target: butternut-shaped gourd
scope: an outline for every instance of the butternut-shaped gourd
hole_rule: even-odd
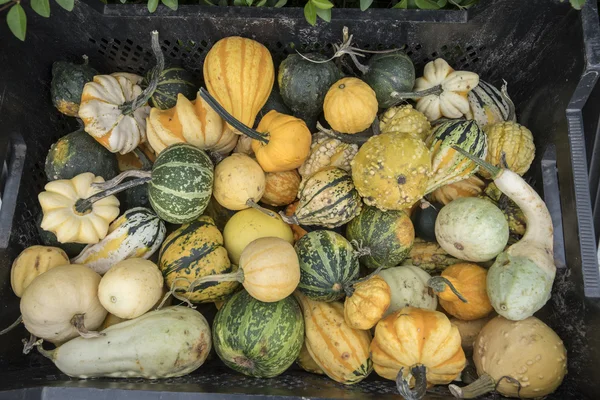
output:
[[[346,323],[352,328],[366,330],[371,329],[384,315],[391,303],[391,289],[384,279],[379,276],[375,275],[364,281],[359,281],[352,286],[351,295],[347,296],[344,303],[344,315]]]
[[[235,153],[223,159],[215,168],[214,173],[213,195],[220,205],[228,209],[233,210],[242,210],[248,208],[257,203],[261,198],[265,190],[266,182],[265,174],[258,163],[248,156],[241,153]]]
[[[40,246],[35,246],[29,247],[22,251],[12,264],[11,273],[11,286],[14,293],[20,298],[24,291],[35,278],[50,269],[60,265],[65,265],[69,264],[69,259],[66,253],[61,249],[56,247]]]
[[[105,181],[102,177],[96,177],[91,173],[83,173],[69,180],[58,180],[50,182],[45,186],[45,190],[38,195],[43,214],[41,229],[54,233],[60,243],[79,243],[88,244],[97,243],[107,235],[109,228],[109,224],[119,215],[119,201],[116,197],[111,195],[93,203],[90,210],[82,213],[76,210],[79,201],[101,191],[91,187],[92,183],[100,183]]]
[[[378,104],[375,92],[371,88],[368,84],[357,78],[350,77],[343,78],[332,85],[326,95],[324,101],[323,109],[325,118],[330,125],[332,129],[341,133],[354,134],[365,130],[372,124],[377,115],[378,109]]]

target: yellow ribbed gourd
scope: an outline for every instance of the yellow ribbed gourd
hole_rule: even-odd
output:
[[[489,125],[484,128],[487,139],[488,153],[487,151],[486,161],[491,164],[498,167],[507,168],[522,176],[527,172],[535,156],[535,146],[533,140],[533,136],[530,130],[515,122],[510,121]],[[480,168],[480,172],[484,177],[488,178],[491,176],[484,170]]]

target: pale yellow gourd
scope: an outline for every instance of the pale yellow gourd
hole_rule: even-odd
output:
[[[242,210],[251,207],[251,203],[257,203],[261,198],[265,190],[266,183],[265,174],[258,163],[248,156],[240,153],[234,153],[223,160],[215,167],[214,176],[213,195],[220,205],[228,209],[233,210]]]
[[[69,259],[67,255],[62,249],[54,247],[36,245],[27,248],[14,260],[11,270],[11,286],[14,293],[20,298],[24,291],[35,278],[50,269],[60,265],[65,265],[69,264]]]

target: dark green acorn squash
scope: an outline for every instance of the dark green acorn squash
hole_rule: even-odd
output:
[[[177,100],[177,95],[180,93],[190,100],[195,100],[199,87],[195,82],[195,77],[191,72],[179,67],[171,67],[163,70],[159,78],[157,88],[150,99],[150,103],[155,107],[163,110],[175,107]],[[147,75],[142,84],[146,88],[149,78]]]
[[[338,80],[342,78],[342,74],[333,61],[322,63],[314,63],[305,59],[298,54],[291,54],[280,64],[278,75],[278,82],[281,95],[285,103],[293,112],[295,116],[304,120],[310,129],[314,129],[318,117],[322,112],[325,95],[331,86]],[[317,53],[308,53],[304,57],[323,62],[327,57]]]
[[[415,230],[416,236],[428,242],[436,242],[435,229],[435,223],[439,212],[443,206],[443,205],[436,203],[422,203],[417,206],[412,218]]]
[[[36,226],[40,239],[41,244],[48,246],[57,247],[62,249],[71,258],[77,256],[86,246],[86,244],[70,243],[62,243],[58,242],[55,234],[51,232],[41,229],[41,222],[44,215],[40,212],[36,218]]]
[[[93,77],[99,73],[96,70],[88,65],[88,58],[84,56],[84,64],[79,64],[63,61],[54,62],[52,67],[51,96],[54,106],[62,113],[69,116],[78,116],[79,106],[84,85],[88,82],[92,81]]]
[[[363,76],[363,80],[375,91],[377,100],[380,108],[388,108],[398,103],[398,99],[390,95],[394,92],[411,92],[415,83],[415,71],[414,66],[410,58],[402,52],[397,52],[375,55],[368,61],[367,70]]]
[[[50,150],[46,158],[45,167],[46,174],[49,181],[61,179],[70,179],[84,172],[90,172],[107,180],[111,179],[119,173],[118,162],[114,154],[106,149],[91,136],[81,129],[64,136],[51,146]]]

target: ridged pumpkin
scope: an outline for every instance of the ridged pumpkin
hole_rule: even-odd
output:
[[[384,315],[391,303],[391,289],[384,279],[379,276],[375,275],[364,281],[360,281],[352,286],[352,291],[351,296],[346,297],[344,304],[344,315],[346,323],[352,328],[366,330],[371,329]]]
[[[247,155],[239,153],[235,153],[223,159],[215,168],[214,173],[213,195],[216,200],[224,207],[231,210],[241,210],[251,207],[251,203],[257,203],[261,198],[264,192],[266,184],[265,175],[259,164]]]
[[[354,134],[362,131],[368,128],[373,122],[376,117],[378,110],[378,104],[375,92],[371,88],[368,84],[358,78],[350,77],[348,78],[343,78],[332,85],[325,97],[323,108],[325,118],[333,130],[343,133]]]
[[[431,124],[425,115],[421,112],[414,109],[410,104],[392,107],[385,111],[380,117],[380,131],[383,133],[387,133],[391,132],[413,134],[424,140],[429,136],[431,129]]]
[[[289,170],[291,171],[275,172],[266,173],[266,180],[265,191],[261,198],[261,202],[273,206],[284,206],[290,204],[296,199],[301,179],[297,170]]]
[[[430,279],[429,286],[437,293],[440,305],[449,314],[462,320],[475,320],[487,316],[493,309],[487,294],[486,284],[487,274],[487,270],[475,264],[467,263],[459,263],[446,268],[439,277],[434,277]],[[463,299],[461,299],[455,294],[450,285],[460,294]]]
[[[343,305],[338,302],[325,303],[311,300],[298,292],[293,293],[302,308],[305,324],[305,344],[310,355],[327,376],[337,382],[345,384],[351,384],[358,383],[369,375],[372,370],[372,363],[369,352],[369,345],[371,341],[371,335],[369,331],[353,329],[345,323]]]
[[[274,67],[271,55],[266,47],[253,40],[236,36],[223,38],[215,43],[206,56],[203,66],[204,81],[209,93],[235,118],[248,127],[252,127],[257,114],[266,102],[268,98],[274,83]]]
[[[147,120],[147,134],[148,140],[155,152],[159,153],[172,144],[185,142],[205,150],[220,149],[224,154],[234,147],[238,137],[232,130],[227,128],[220,116],[199,97],[193,101],[188,100],[183,94],[178,94],[176,106],[165,110],[153,107]]]
[[[401,368],[404,379],[409,376],[413,367],[423,365],[427,368],[426,377],[428,385],[447,384],[458,377],[466,364],[465,354],[461,346],[461,338],[457,328],[453,326],[447,317],[441,312],[410,307],[406,307],[380,321],[376,326],[375,335],[370,348],[375,370],[379,376],[395,381]]]
[[[433,191],[430,195],[431,200],[445,205],[458,198],[465,197],[476,197],[481,194],[485,186],[485,182],[475,175],[471,175],[469,178],[449,184],[444,185]]]
[[[352,178],[356,188],[366,204],[376,207],[383,211],[390,210],[402,210],[410,207],[424,195],[431,171],[431,157],[429,151],[421,139],[412,135],[392,133],[384,133],[371,137],[360,149],[352,162]]]
[[[497,124],[487,125],[484,130],[487,137],[488,149],[486,161],[492,165],[507,168],[520,175],[524,175],[528,171],[535,156],[535,147],[531,131],[525,127],[515,122],[502,122]],[[482,170],[480,172],[484,177],[488,178],[491,176],[486,172]]]
[[[343,142],[327,135],[322,132],[318,132],[312,135],[312,141],[310,153],[308,157],[298,170],[304,181],[316,173],[331,166],[339,168],[347,172],[351,171],[350,163],[358,151],[358,145]]]
[[[48,270],[57,266],[70,264],[69,259],[66,253],[62,250],[56,247],[40,246],[31,246],[22,251],[12,264],[10,280],[12,289],[17,297],[21,297],[24,291],[35,278]]]

